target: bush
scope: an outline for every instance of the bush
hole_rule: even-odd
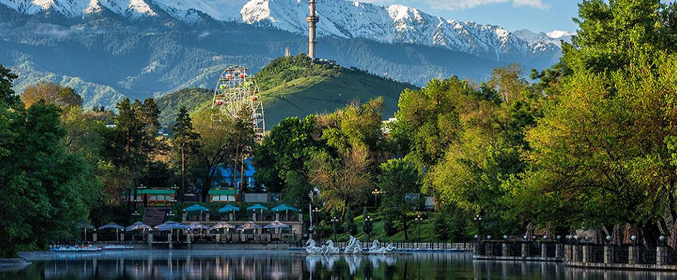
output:
[[[386,218],[384,221],[384,229],[385,233],[389,236],[391,236],[397,233],[398,231],[398,230],[394,223],[392,219],[390,219]]]

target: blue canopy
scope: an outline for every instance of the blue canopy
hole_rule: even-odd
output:
[[[186,212],[201,211],[201,212],[205,211],[209,211],[208,208],[205,207],[198,204],[195,204],[191,206],[186,208],[185,209]]]
[[[277,212],[287,211],[291,211],[298,212],[298,209],[294,207],[283,204],[280,204],[272,209],[272,211]]]
[[[248,211],[257,210],[266,210],[267,212],[268,208],[259,204],[256,204],[247,208]]]
[[[219,209],[219,213],[225,213],[235,211],[240,211],[240,208],[229,204],[228,204],[223,207]]]
[[[169,221],[157,226],[156,225],[156,229],[160,231],[167,231],[175,229],[190,230],[191,228],[187,226],[176,222],[170,221]]]
[[[111,222],[107,224],[98,228],[99,230],[110,229],[115,229],[122,230],[126,229],[124,227],[117,224],[113,222]]]

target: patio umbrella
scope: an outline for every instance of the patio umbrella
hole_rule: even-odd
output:
[[[219,209],[219,213],[224,213],[238,211],[239,213],[240,209],[241,208],[228,204],[223,207]]]
[[[280,204],[272,209],[272,211],[276,212],[287,211],[293,211],[297,212],[298,210],[297,208],[283,204]]]
[[[156,225],[156,229],[160,231],[167,231],[175,229],[188,230],[192,229],[190,227],[176,222],[170,221],[169,221],[157,226]]]
[[[260,210],[260,215],[262,215],[263,210],[268,211],[268,208],[259,204],[256,204],[247,208],[248,211],[253,211]]]
[[[285,213],[285,217],[289,216],[288,215],[288,211],[291,211],[298,212],[298,209],[294,207],[283,204],[280,204],[272,209],[273,212],[279,212],[284,211]]]
[[[127,227],[126,230],[126,231],[143,230],[147,230],[152,228],[150,226],[145,224],[142,222],[137,222],[133,224],[132,225]]]
[[[242,230],[257,229],[261,229],[262,227],[258,225],[251,221],[248,222],[238,227],[237,229]]]
[[[120,241],[119,240],[119,230],[124,230],[125,228],[113,222],[111,222],[103,226],[99,227],[99,230],[110,229],[116,229],[116,240]]]
[[[124,227],[117,224],[113,222],[111,222],[107,224],[98,228],[99,230],[110,229],[114,229],[121,230],[125,229]]]
[[[212,226],[211,225],[211,229],[235,229],[236,227],[232,225],[222,221],[217,223]]]
[[[203,206],[198,204],[195,204],[191,206],[186,208],[185,209],[186,212],[200,211],[201,212],[205,211],[209,211],[208,208],[207,208]]]
[[[268,229],[288,228],[291,226],[285,224],[278,221],[275,221],[271,223],[263,227],[263,228]]]
[[[280,222],[276,220],[276,221],[273,222],[263,227],[264,229],[268,229],[272,240],[272,236],[273,232],[271,230],[275,231],[277,229],[285,228],[289,228],[290,226]]]
[[[197,222],[192,222],[189,226],[191,230],[202,229],[209,229],[209,227],[205,225],[201,224]]]
[[[94,229],[95,227],[90,223],[86,221],[84,221],[77,224],[78,229],[79,228],[83,228],[84,230],[84,239],[86,243],[87,241],[87,229]]]

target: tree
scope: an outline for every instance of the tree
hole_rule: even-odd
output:
[[[193,124],[195,128],[195,132],[199,134],[199,144],[200,148],[196,155],[196,167],[199,171],[201,184],[202,201],[206,201],[209,190],[217,184],[220,175],[219,168],[222,166],[227,166],[235,162],[236,155],[235,153],[237,141],[233,140],[237,131],[235,120],[218,110],[206,110],[196,113]]]
[[[285,200],[296,206],[306,205],[309,201],[307,194],[311,191],[308,176],[308,171],[305,165],[310,160],[312,152],[321,149],[321,143],[314,137],[316,121],[316,116],[310,115],[302,120],[295,117],[286,118],[271,129],[269,134],[264,137],[261,145],[256,148],[254,152],[253,164],[257,171],[255,175],[256,181],[265,184],[269,191],[283,191]]]
[[[356,235],[357,233],[357,226],[354,220],[354,215],[352,211],[353,210],[348,209],[346,212],[345,219],[345,224],[344,231],[349,233],[352,235]]]
[[[321,188],[321,197],[327,201],[325,207],[337,208],[343,213],[354,204],[364,203],[373,185],[373,176],[378,170],[378,165],[385,157],[385,147],[381,119],[382,99],[376,99],[362,105],[353,103],[331,114],[318,116],[316,128],[321,134],[320,140],[326,143],[326,148],[312,153],[312,157],[308,164],[310,183]]]
[[[365,202],[368,192],[371,188],[370,175],[368,172],[368,153],[364,147],[355,147],[347,151],[343,151],[337,158],[333,157],[327,152],[317,152],[309,162],[311,183],[322,188],[321,196],[326,200],[325,207],[336,208],[342,211],[341,217],[349,207],[354,203]]]
[[[0,166],[0,185],[4,194],[0,198],[4,216],[0,221],[0,233],[4,237],[0,243],[0,255],[7,256],[14,255],[17,250],[33,250],[43,248],[53,239],[72,237],[78,221],[86,220],[88,212],[99,193],[99,183],[88,178],[93,177],[92,171],[81,157],[67,154],[61,142],[66,133],[60,122],[60,109],[41,101],[24,111],[8,111],[5,106],[0,113],[3,121],[9,121],[12,125],[4,128],[7,137],[2,142],[0,157],[4,164]]]
[[[667,231],[667,225],[673,223],[677,217],[675,205],[675,186],[677,175],[671,165],[671,155],[665,142],[674,132],[672,124],[676,116],[670,112],[674,106],[671,101],[677,93],[674,83],[664,82],[676,78],[674,67],[677,57],[660,55],[607,75],[597,75],[588,71],[578,71],[571,77],[557,101],[548,104],[537,127],[530,131],[527,138],[533,150],[529,155],[535,170],[523,181],[528,191],[535,190],[549,202],[543,207],[555,207],[560,211],[566,211],[573,220],[563,220],[555,215],[550,217],[553,221],[568,222],[575,227],[596,227],[627,223],[639,229],[650,244],[655,244],[661,230]]]
[[[180,162],[181,182],[181,192],[182,194],[186,193],[186,176],[188,167],[192,164],[192,156],[199,148],[199,134],[195,132],[191,119],[186,108],[182,107],[176,119],[176,122],[173,128],[174,136],[173,145],[175,154],[177,154],[178,161]]]
[[[81,97],[76,93],[74,89],[68,87],[64,87],[54,83],[40,82],[37,84],[27,86],[21,96],[21,99],[27,108],[39,101],[43,100],[49,104],[52,104],[64,110],[68,111],[70,107],[81,107],[83,101]]]
[[[16,74],[12,73],[10,69],[6,68],[0,63],[0,101],[9,107],[13,107],[20,103],[20,97],[16,95],[12,88],[12,84],[14,80],[19,77]]]
[[[392,159],[381,165],[382,174],[378,178],[378,187],[385,192],[381,201],[380,209],[385,219],[392,219],[399,222],[399,229],[404,233],[405,239],[408,239],[409,213],[415,211],[419,208],[421,186],[418,171],[414,164],[404,159]]]

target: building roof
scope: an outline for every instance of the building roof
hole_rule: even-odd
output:
[[[142,189],[138,190],[137,194],[159,194],[172,195],[176,194],[176,190],[168,189]]]
[[[239,191],[234,189],[210,189],[208,193],[210,195],[235,195],[239,193]]]

